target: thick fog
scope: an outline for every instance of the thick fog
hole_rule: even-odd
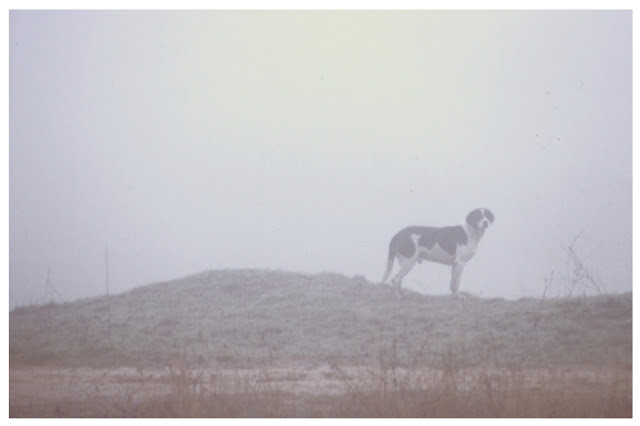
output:
[[[497,217],[462,275],[461,290],[488,297],[517,297],[567,294],[577,273],[569,246],[605,292],[631,291],[632,249],[632,20],[630,11],[480,12],[334,12],[231,12],[130,12],[11,11],[10,16],[9,274],[11,306],[106,294],[107,273],[112,295],[138,286],[213,269],[266,268],[314,273],[328,271],[379,281],[385,269],[389,239],[406,225],[446,226],[463,223],[468,212],[477,207],[489,207]],[[424,262],[405,277],[405,286],[429,294],[448,294],[450,267]],[[589,286],[577,285],[574,294]]]

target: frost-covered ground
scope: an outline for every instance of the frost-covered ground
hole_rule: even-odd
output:
[[[145,286],[121,295],[81,300],[69,303],[18,308],[10,313],[10,415],[15,416],[135,416],[272,416],[446,416],[551,415],[570,416],[625,416],[631,414],[632,318],[632,294],[572,298],[507,300],[423,295],[407,291],[403,299],[396,299],[389,287],[335,274],[309,275],[276,271],[245,270],[207,272],[177,280]]]

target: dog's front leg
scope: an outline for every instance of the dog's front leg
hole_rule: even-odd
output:
[[[452,267],[452,271],[450,287],[453,296],[457,296],[461,278],[461,275],[465,264],[458,263],[454,263]]]

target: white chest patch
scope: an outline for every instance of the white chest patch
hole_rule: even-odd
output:
[[[465,244],[467,245],[459,246],[457,249],[456,257],[456,261],[463,264],[472,258],[475,253],[476,249],[476,244]]]

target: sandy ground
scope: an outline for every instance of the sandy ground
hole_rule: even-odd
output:
[[[185,377],[193,385],[201,385],[220,392],[238,392],[244,387],[258,388],[263,384],[276,385],[279,389],[295,393],[324,394],[332,394],[344,391],[345,380],[343,375],[327,366],[319,368],[275,368],[255,370],[240,369],[206,368],[189,370],[187,375],[177,369],[153,369],[139,370],[134,368],[98,369],[81,368],[73,369],[35,368],[10,370],[10,399],[14,401],[38,397],[44,400],[66,398],[79,399],[91,396],[121,396],[124,390],[131,389],[141,393],[168,394],[174,386],[184,384]],[[356,369],[350,368],[343,374],[355,374]]]
[[[453,377],[440,370],[426,369],[407,370],[400,368],[383,371],[375,368],[357,367],[334,367],[327,365],[319,367],[266,368],[254,370],[221,368],[212,366],[184,371],[177,369],[140,369],[132,368],[102,369],[78,368],[74,369],[36,368],[11,369],[9,374],[10,384],[10,416],[31,416],[32,408],[46,406],[65,406],[91,401],[101,400],[106,404],[115,404],[124,413],[144,399],[159,397],[186,390],[190,392],[209,392],[219,394],[240,394],[246,392],[276,391],[291,393],[299,396],[312,395],[337,395],[346,392],[374,389],[384,383],[390,390],[402,388],[419,389],[441,386],[448,380],[461,390],[474,387],[482,380],[490,380],[493,386],[511,387],[516,383],[520,387],[545,389],[558,383],[564,385],[595,388],[605,383],[616,383],[631,396],[631,372],[601,368],[576,368],[525,370],[471,369],[457,372]]]

